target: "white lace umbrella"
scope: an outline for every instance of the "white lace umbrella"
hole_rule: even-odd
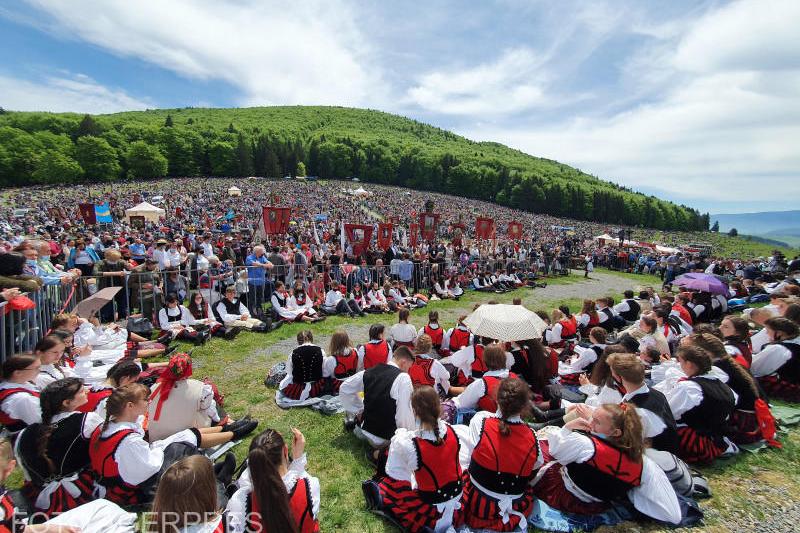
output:
[[[464,320],[464,324],[476,335],[502,341],[513,341],[540,338],[547,327],[544,321],[536,314],[520,305],[496,304],[484,304],[479,307]]]

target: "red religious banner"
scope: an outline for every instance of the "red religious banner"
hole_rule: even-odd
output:
[[[183,212],[181,207],[176,207],[175,210],[175,215],[177,218],[181,218]]]
[[[517,221],[513,221],[508,223],[507,234],[508,238],[514,240],[518,240],[522,238],[522,231],[523,227],[521,223]]]
[[[263,206],[262,212],[265,234],[269,235],[284,234],[288,229],[290,218],[290,208],[285,207]]]
[[[481,239],[490,239],[494,238],[495,234],[495,226],[494,219],[485,217],[476,217],[476,223],[475,230],[476,238]]]
[[[372,236],[373,226],[371,225],[367,225],[351,224],[345,223],[345,233],[350,243],[355,256],[359,256],[369,245]]]
[[[95,205],[92,203],[80,203],[78,205],[81,216],[85,224],[89,224],[91,225],[96,224],[96,216]]]
[[[415,223],[411,223],[409,226],[409,241],[411,248],[415,248],[417,244],[419,229],[419,224]]]
[[[377,240],[378,247],[385,251],[390,247],[392,243],[393,223],[379,223],[378,227],[378,231]]]
[[[419,216],[419,223],[423,240],[430,241],[436,240],[435,239],[440,216],[439,214],[429,213],[421,213]]]

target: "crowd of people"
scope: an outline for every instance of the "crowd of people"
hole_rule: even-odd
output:
[[[261,180],[249,181],[242,197],[230,199],[223,180],[147,182],[169,210],[166,220],[137,229],[121,221],[120,211],[142,198],[141,184],[113,184],[95,195],[111,202],[116,221],[104,228],[84,225],[69,206],[83,193],[56,187],[9,194],[12,202],[34,208],[17,219],[3,211],[0,298],[24,318],[23,294],[42,290],[64,306],[29,353],[5,354],[0,385],[0,472],[6,479],[18,463],[26,480],[19,495],[3,489],[0,530],[17,531],[15,520],[27,511],[30,532],[64,525],[99,531],[113,522],[122,531],[134,529],[135,512],[147,511],[155,531],[319,531],[320,481],[306,472],[305,438],[298,428],[289,437],[267,428],[252,439],[246,461],[240,465],[229,451],[210,461],[213,451],[253,434],[259,421],[226,413],[223,394],[212,381],[192,378],[192,359],[177,348],[184,342],[203,344],[213,337],[231,340],[243,329],[266,334],[286,322],[305,322],[276,389],[280,406],[302,405],[311,398],[338,396],[345,411],[344,428],[366,442],[376,475],[362,485],[367,507],[410,531],[525,530],[538,503],[583,522],[588,530],[608,510],[671,524],[692,524],[693,499],[707,492],[707,483],[686,465],[707,464],[760,440],[778,446],[769,400],[800,402],[800,262],[777,255],[763,261],[740,261],[676,253],[655,257],[622,253],[609,244],[599,249],[589,237],[598,229],[584,222],[565,229],[563,221],[464,200],[374,186],[374,196],[359,201],[338,185],[281,181],[280,193],[294,210],[290,230],[278,239],[245,231],[243,221],[259,217],[262,204],[277,201]],[[468,290],[494,294],[537,287],[541,277],[568,266],[569,257],[578,257],[588,276],[594,264],[662,275],[664,286],[626,292],[623,299],[585,300],[580,310],[564,307],[536,312],[547,326],[537,337],[503,343],[468,329],[465,315],[454,324],[442,324],[431,301],[461,298]],[[372,244],[358,255],[338,237],[343,222],[411,221],[429,197],[444,208],[440,238],[412,246],[400,229],[387,251]],[[490,213],[501,227],[514,219],[524,223],[525,239],[479,242],[469,232],[450,234],[459,213]],[[366,344],[355,346],[345,331],[334,333],[327,350],[315,343],[311,324],[331,315],[358,316],[375,315]],[[727,281],[727,294],[682,291],[672,283],[683,272],[707,272]],[[108,286],[122,289],[98,313],[85,316],[67,312],[80,299]]]

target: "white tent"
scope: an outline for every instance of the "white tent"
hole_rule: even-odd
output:
[[[146,221],[158,222],[160,217],[165,216],[165,210],[157,207],[147,202],[142,202],[136,206],[128,209],[124,212],[128,222],[130,222],[130,216],[143,216]]]
[[[357,189],[353,190],[349,190],[350,194],[354,196],[361,197],[372,196],[373,193],[369,192],[362,187],[360,185]]]
[[[229,188],[227,192],[228,192],[229,196],[241,196],[241,189],[240,189],[234,185]]]

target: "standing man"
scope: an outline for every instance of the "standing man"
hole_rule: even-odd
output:
[[[273,282],[266,274],[275,266],[267,259],[264,246],[258,245],[253,248],[253,252],[245,258],[245,263],[248,273],[248,300],[255,315],[260,317],[263,312],[263,303],[270,299],[273,291]]]

